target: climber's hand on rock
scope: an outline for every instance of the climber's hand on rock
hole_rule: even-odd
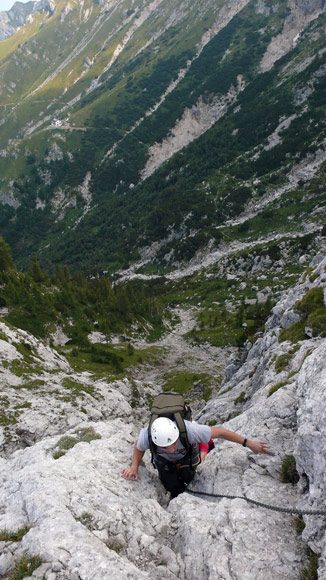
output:
[[[248,448],[256,454],[269,454],[270,452],[270,448],[268,444],[264,442],[249,440],[247,440],[246,445],[247,449]]]
[[[132,466],[128,468],[123,468],[121,474],[124,479],[136,481],[138,480],[138,469],[137,469]]]

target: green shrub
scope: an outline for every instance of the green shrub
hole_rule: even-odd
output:
[[[60,450],[68,450],[72,448],[78,443],[78,439],[76,437],[70,436],[65,436],[61,438],[58,443],[58,446]]]
[[[309,315],[307,319],[306,326],[310,327],[312,331],[312,336],[314,337],[318,336],[322,337],[326,337],[326,309],[324,306],[323,308],[319,308]]]
[[[57,446],[57,451],[54,452],[53,457],[55,460],[65,455],[65,452],[74,447],[78,442],[84,442],[88,443],[93,440],[101,438],[101,436],[95,432],[92,426],[87,428],[83,428],[74,432],[76,436],[72,436],[68,435],[64,436],[58,441]]]
[[[26,577],[31,576],[34,570],[41,566],[42,562],[41,558],[37,556],[28,557],[27,555],[23,555],[20,561],[16,565],[13,571],[8,578],[8,580],[22,580]]]
[[[306,525],[305,523],[302,515],[297,515],[294,519],[294,525],[296,530],[298,534],[302,534],[303,531]]]
[[[303,340],[307,339],[305,332],[305,322],[303,319],[292,324],[289,328],[281,330],[279,334],[279,343],[287,340],[292,343],[296,343]]]
[[[187,394],[192,390],[196,383],[200,383],[199,387],[200,386],[206,394],[207,397],[207,389],[209,389],[212,381],[212,377],[207,373],[202,373],[194,374],[190,372],[184,371],[176,371],[174,372],[166,373],[164,376],[165,382],[163,386],[163,391],[170,391],[182,394]]]
[[[324,298],[323,289],[320,287],[315,287],[308,291],[302,299],[295,304],[295,309],[299,311],[300,313],[305,314],[309,314],[316,310],[316,309],[320,308],[324,306]]]
[[[286,381],[282,381],[284,382],[280,382],[271,387],[268,394],[268,397],[275,393],[279,389],[289,383]]]
[[[296,468],[296,463],[295,459],[293,455],[288,455],[284,457],[282,462],[280,474],[280,478],[283,483],[290,483],[294,484],[298,482],[300,478]]]
[[[315,281],[318,277],[318,272],[313,272],[309,277],[309,279],[311,283]]]
[[[83,512],[81,516],[78,518],[77,519],[79,522],[90,530],[92,530],[94,526],[94,520],[93,515],[88,512]]]
[[[212,392],[212,388],[206,388],[203,393],[203,395],[202,395],[205,402],[208,402],[210,399]]]
[[[62,382],[63,386],[70,391],[72,400],[73,399],[80,396],[84,394],[82,393],[87,393],[94,397],[96,393],[95,389],[93,386],[80,383],[73,380],[68,377],[65,377]]]
[[[100,439],[101,439],[101,435],[95,432],[95,431],[93,427],[86,427],[88,428],[83,428],[76,431],[75,433],[77,434],[78,440],[80,442],[86,442],[88,443],[93,440]]]
[[[22,537],[30,530],[30,527],[26,526],[26,527],[20,529],[15,532],[11,532],[7,530],[1,530],[0,533],[0,541],[7,541],[16,542],[21,541]]]
[[[288,340],[294,343],[307,338],[305,331],[306,326],[312,328],[312,335],[326,337],[326,308],[324,305],[324,293],[322,287],[315,287],[308,291],[302,299],[295,304],[295,308],[302,316],[301,320],[294,323],[287,329],[282,329],[279,334],[279,342],[286,340]]]
[[[235,399],[234,404],[236,405],[240,403],[245,402],[247,400],[245,395],[246,395],[245,391],[242,391],[240,395]]]
[[[290,350],[286,353],[283,354],[278,357],[275,363],[275,369],[277,373],[278,373],[285,369],[288,365],[291,359],[293,354],[297,351],[299,347],[296,346]]]
[[[318,561],[320,557],[320,554],[318,554],[314,553],[308,546],[307,550],[308,560],[308,564],[302,571],[300,575],[299,580],[318,580]]]
[[[277,359],[275,363],[275,369],[277,373],[279,373],[287,367],[289,362],[291,358],[291,356],[289,353],[285,353],[285,354],[280,355]]]
[[[55,453],[54,451],[53,457],[55,460],[60,458],[61,457],[65,455],[65,451],[56,451]]]
[[[111,550],[112,550],[119,554],[122,551],[124,547],[123,545],[115,540],[112,541],[107,543],[107,547]]]
[[[14,269],[14,263],[11,256],[11,251],[9,246],[0,235],[0,271],[3,272],[13,269]]]

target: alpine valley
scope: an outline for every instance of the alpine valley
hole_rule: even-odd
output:
[[[126,580],[326,580],[326,366],[326,0],[33,0],[0,13],[0,577],[9,580]],[[148,422],[153,397],[162,390],[183,393],[197,422],[222,426],[250,438],[269,442],[271,455],[255,455],[239,445],[219,441],[199,468],[188,492],[169,501],[146,453],[137,483],[121,479],[121,469],[130,464],[133,445],[140,428]]]

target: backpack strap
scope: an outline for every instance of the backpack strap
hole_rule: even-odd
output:
[[[154,461],[154,456],[156,453],[156,446],[153,441],[152,438],[151,433],[151,429],[152,423],[160,416],[156,413],[152,413],[151,416],[148,428],[148,435],[149,445],[151,456],[151,462],[153,466],[155,469],[157,468]]]
[[[184,446],[187,451],[187,453],[190,448],[190,444],[188,438],[186,427],[183,417],[182,417],[180,412],[176,412],[174,415],[175,421],[176,421],[179,432],[179,437],[183,446]]]

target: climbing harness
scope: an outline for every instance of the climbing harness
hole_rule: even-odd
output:
[[[195,495],[199,495],[217,498],[238,499],[242,499],[257,506],[265,508],[270,510],[279,512],[284,513],[304,515],[313,515],[326,516],[326,511],[304,510],[300,510],[293,508],[285,508],[274,506],[268,504],[262,503],[244,496],[236,496],[221,494],[214,494],[201,491],[194,490],[186,488],[187,493]]]

